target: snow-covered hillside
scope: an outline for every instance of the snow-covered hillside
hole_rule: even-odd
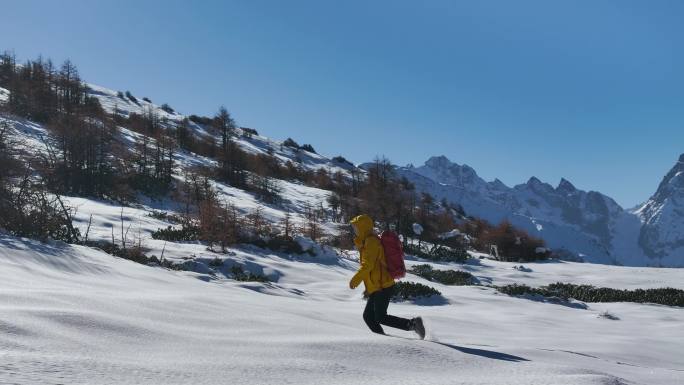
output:
[[[445,157],[432,157],[421,167],[397,167],[398,173],[414,183],[418,190],[428,192],[439,199],[445,198],[451,202],[461,204],[467,213],[497,223],[505,219],[534,235],[544,239],[552,248],[571,251],[590,262],[639,266],[665,266],[684,267],[681,248],[684,243],[684,233],[677,229],[684,219],[684,211],[678,208],[679,194],[684,190],[679,186],[682,161],[668,174],[655,195],[645,205],[634,212],[622,208],[612,199],[598,192],[580,190],[563,178],[556,188],[532,176],[525,184],[508,187],[498,179],[491,182],[484,181],[471,167],[454,163]]]
[[[272,205],[262,202],[254,194],[218,181],[211,180],[212,187],[217,191],[219,201],[232,204],[244,214],[249,214],[258,208],[263,216],[273,224],[284,218],[288,211],[294,224],[304,224],[306,210],[320,207],[327,208],[330,191],[308,186],[297,182],[282,180],[276,182],[282,201],[279,205]],[[332,173],[339,171],[347,177],[350,165],[339,163],[317,154],[284,146],[281,142],[257,135],[239,136],[234,140],[244,149],[253,153],[271,153],[284,163],[288,161],[294,162],[303,168],[313,170],[323,168]],[[7,122],[12,129],[11,134],[19,149],[27,155],[47,154],[46,144],[53,140],[47,129],[40,124],[10,116],[0,116],[0,122]],[[125,108],[120,105],[122,101],[115,91],[89,85],[91,90],[98,90],[94,95],[101,99],[104,107],[115,109],[121,114],[144,113],[144,108],[150,107],[157,113],[168,118],[181,119],[185,117],[178,114],[168,114],[159,107],[138,99],[139,105],[130,101]],[[174,155],[174,179],[181,180],[185,172],[196,166],[215,166],[217,161],[185,150],[178,150]],[[123,127],[118,127],[119,135],[118,139],[124,147],[133,150],[137,139],[143,135]],[[112,219],[121,207],[115,206],[104,208],[108,204],[101,204],[100,211],[94,209],[95,218],[102,216]],[[159,210],[170,210],[179,209],[178,203],[167,200],[149,202],[152,208]],[[66,200],[77,209],[76,219],[83,211],[78,208],[83,202],[98,203],[80,198],[72,197]],[[336,233],[337,224],[331,222],[321,223],[322,228],[328,233]],[[195,130],[201,135],[216,135],[199,125],[191,122]],[[143,217],[148,213],[142,212],[139,216]],[[165,227],[170,224],[165,224],[158,227]]]
[[[292,161],[306,169],[315,170],[323,168],[332,174],[338,171],[348,176],[348,171],[355,166],[349,163],[337,162],[319,154],[300,149],[296,149],[283,145],[282,141],[273,140],[257,134],[238,135],[235,139],[242,149],[253,154],[271,154],[284,163],[288,161]],[[98,99],[101,105],[107,112],[112,114],[116,113],[123,117],[128,117],[133,113],[138,115],[155,114],[160,121],[162,125],[175,126],[188,117],[176,111],[170,112],[160,106],[137,97],[133,101],[125,95],[113,90],[87,83],[87,91],[89,95]],[[219,137],[210,128],[189,119],[188,124],[198,135]],[[243,129],[238,129],[238,133],[244,133]]]

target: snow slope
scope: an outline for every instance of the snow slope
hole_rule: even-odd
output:
[[[261,135],[244,135],[245,131],[241,129],[237,129],[238,136],[234,140],[244,150],[253,154],[271,154],[284,164],[289,160],[305,169],[316,171],[321,168],[332,174],[339,172],[349,177],[349,170],[355,166],[348,163],[340,163],[316,153],[284,146],[282,141],[273,140]],[[132,114],[145,115],[154,114],[157,118],[161,125],[168,127],[176,127],[180,122],[188,117],[176,111],[170,113],[155,104],[136,97],[135,102],[125,96],[119,97],[117,91],[89,83],[86,83],[88,95],[97,98],[104,109],[111,114],[115,113],[126,118]],[[221,139],[211,128],[188,120],[188,126],[201,136],[212,136],[217,140]]]
[[[684,380],[682,309],[651,305],[623,304],[591,304],[587,310],[505,296],[485,287],[448,287],[429,282],[444,294],[444,301],[392,304],[389,310],[398,315],[422,314],[429,324],[429,341],[419,341],[409,332],[388,330],[394,337],[375,336],[365,329],[360,313],[364,304],[359,292],[347,289],[347,282],[357,265],[352,258],[324,256],[302,258],[272,254],[255,249],[237,249],[221,258],[249,261],[280,273],[277,283],[240,283],[227,279],[206,279],[206,274],[171,271],[115,258],[94,249],[57,243],[45,244],[1,235],[0,248],[0,383],[126,383],[339,384],[362,383],[395,384],[679,384]],[[467,266],[481,281],[543,283],[554,279],[600,281],[623,286],[674,284],[682,288],[681,270],[642,269],[568,263],[528,264],[533,272],[525,273],[510,268],[511,264],[485,261]],[[610,320],[597,316],[607,309],[620,320]],[[590,267],[593,276],[584,277]],[[412,281],[426,282],[410,275]]]
[[[283,219],[289,209],[294,224],[302,225],[306,221],[305,214],[308,209],[329,208],[327,200],[330,195],[330,191],[304,185],[295,181],[279,180],[274,181],[279,189],[282,200],[281,205],[270,205],[262,202],[252,193],[214,180],[210,181],[218,194],[218,199],[222,202],[234,204],[242,213],[248,214],[259,208],[266,219],[272,222],[277,222]],[[45,144],[51,140],[49,132],[40,124],[22,119],[0,116],[0,122],[8,122],[12,128],[13,139],[18,143],[18,149],[28,156],[33,156],[39,153],[48,153]],[[174,155],[175,166],[173,175],[178,181],[182,180],[185,171],[197,166],[215,166],[217,161],[180,149]],[[81,211],[81,215],[86,212],[112,220],[119,216],[121,207],[92,200],[72,197],[67,199],[73,206],[96,205],[87,211]],[[131,208],[128,212],[136,212],[135,217],[145,217],[151,209],[164,210],[178,210],[177,204],[167,200],[159,202],[150,201],[148,207],[137,211]],[[127,148],[135,148],[136,139],[143,135],[123,127],[119,127],[119,140]],[[324,167],[314,161],[314,157],[306,155],[301,159],[303,167]],[[328,233],[336,233],[337,223],[325,222],[320,225]],[[275,142],[267,140],[259,147],[254,147],[262,151],[267,151],[270,145],[276,146]],[[261,139],[254,137],[249,139],[243,138],[238,140],[261,141]],[[159,227],[166,227],[171,223],[159,223]],[[293,150],[286,148],[281,153],[286,153]],[[88,217],[83,218],[76,216],[87,223]],[[326,170],[335,170],[331,166]],[[153,227],[149,232],[158,229]],[[322,159],[328,159],[318,155]]]

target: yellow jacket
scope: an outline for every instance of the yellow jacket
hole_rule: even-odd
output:
[[[351,224],[357,229],[357,235],[354,241],[357,248],[360,252],[360,267],[350,282],[350,288],[356,288],[363,280],[366,291],[369,295],[381,289],[390,287],[394,285],[394,280],[386,269],[386,265],[384,251],[379,239],[373,232],[373,221],[369,216],[364,214],[356,217],[351,220]]]

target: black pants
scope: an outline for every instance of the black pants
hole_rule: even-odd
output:
[[[411,321],[407,319],[394,316],[387,314],[387,309],[395,287],[390,287],[374,292],[369,296],[363,315],[364,320],[370,329],[375,333],[384,334],[384,331],[381,324],[387,326],[404,330],[410,330]]]

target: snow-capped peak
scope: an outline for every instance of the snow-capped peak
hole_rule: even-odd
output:
[[[555,190],[550,184],[543,182],[536,177],[532,175],[524,185],[516,186],[522,189],[529,189],[540,195],[548,195],[555,194]]]
[[[544,184],[543,182],[536,177],[535,176],[531,176],[526,183],[527,185],[534,186],[538,186]]]
[[[441,183],[457,186],[461,186],[465,184],[476,184],[482,186],[487,183],[479,177],[473,168],[465,164],[461,165],[452,162],[444,155],[429,158],[424,165],[414,169],[416,173],[435,180],[439,179]]]
[[[495,177],[494,181],[490,182],[490,184],[494,189],[501,190],[506,190],[510,188],[503,182],[500,179],[496,178]]]
[[[640,217],[643,222],[639,238],[639,242],[646,254],[653,258],[664,258],[684,255],[684,221],[682,217],[684,213],[684,154],[681,154],[675,164],[663,178],[654,195],[643,205],[634,211]]]
[[[561,178],[561,180],[557,187],[556,186],[556,191],[567,194],[572,193],[577,191],[576,187],[570,182],[564,178]]]
[[[434,156],[429,158],[425,163],[426,166],[434,168],[444,168],[448,167],[452,165],[452,163],[446,156],[442,155],[438,156]]]

